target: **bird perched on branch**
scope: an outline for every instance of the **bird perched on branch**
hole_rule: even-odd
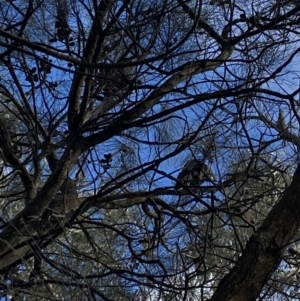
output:
[[[209,181],[213,181],[215,178],[213,173],[209,166],[204,163],[203,161],[195,159],[192,159],[186,163],[179,174],[177,178],[177,181],[175,187],[177,189],[183,186],[195,187],[200,186],[202,182]]]

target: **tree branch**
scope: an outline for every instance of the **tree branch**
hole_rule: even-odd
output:
[[[263,287],[269,278],[279,265],[286,247],[298,230],[300,223],[300,164],[294,174],[292,183],[286,190],[283,196],[273,208],[261,226],[248,242],[244,251],[236,263],[235,267],[223,278],[210,301],[252,301],[258,298]]]

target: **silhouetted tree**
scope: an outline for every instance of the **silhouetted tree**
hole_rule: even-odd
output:
[[[299,163],[300,136],[298,55],[300,34],[300,4],[296,1],[246,1],[124,0],[73,1],[67,0],[29,1],[1,1],[0,56],[0,290],[1,300],[216,300],[232,301],[269,300],[297,300],[299,271],[300,170]]]

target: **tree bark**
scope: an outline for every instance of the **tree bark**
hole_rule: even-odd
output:
[[[221,281],[215,293],[209,301],[255,301],[259,296],[265,284],[279,265],[286,247],[298,230],[300,222],[300,165],[298,165],[291,184],[286,190],[283,196],[270,212],[262,225],[250,239],[247,244],[241,256],[237,261],[235,266]]]

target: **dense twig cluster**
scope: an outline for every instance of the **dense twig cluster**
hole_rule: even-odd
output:
[[[28,300],[205,300],[246,300],[280,298],[293,298],[297,296],[299,211],[297,182],[299,170],[291,177],[299,160],[299,89],[297,73],[286,73],[299,51],[299,4],[292,1],[262,1],[259,6],[253,1],[139,1],[71,1],[67,0],[33,1],[15,0],[1,3],[0,59],[0,247],[1,297]]]

